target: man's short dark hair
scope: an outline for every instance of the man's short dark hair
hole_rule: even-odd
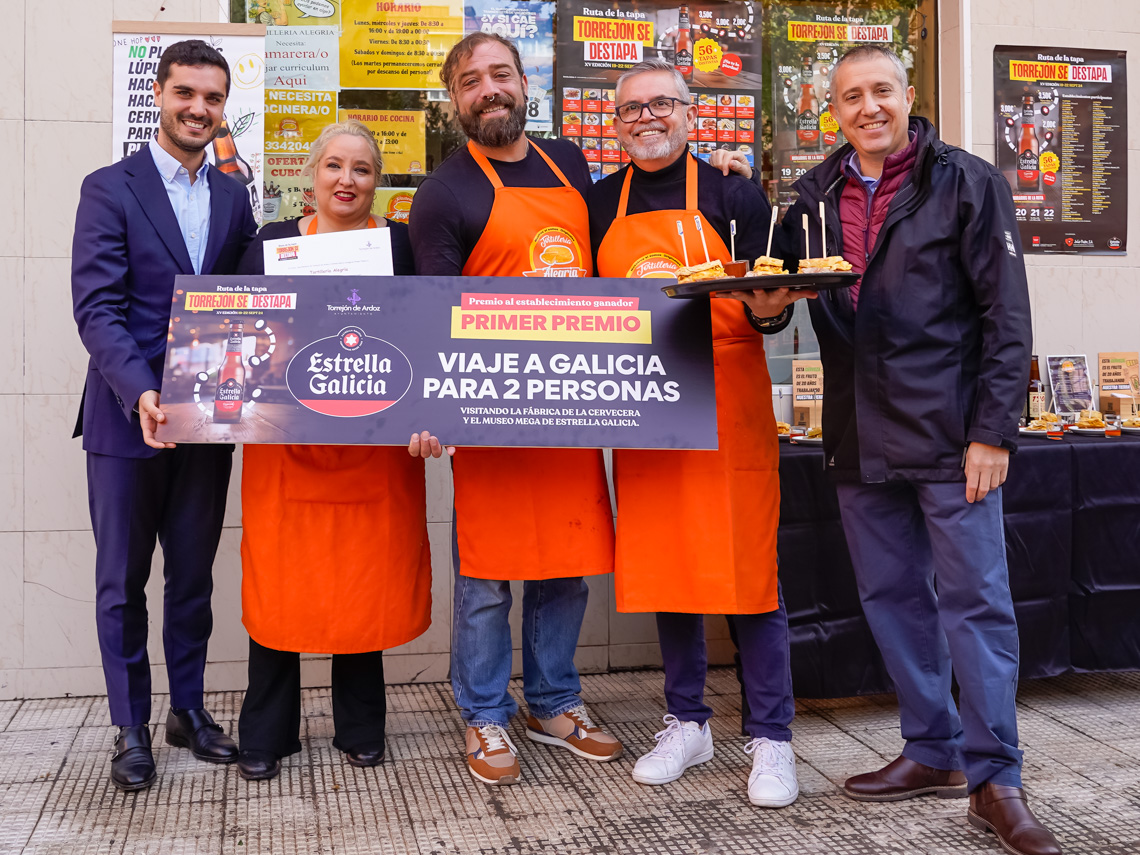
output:
[[[520,54],[514,42],[496,34],[481,32],[470,33],[460,41],[450,50],[439,72],[441,81],[446,89],[451,92],[460,63],[468,59],[479,45],[489,43],[497,43],[507,48],[513,59],[517,71],[521,80],[524,75]]]
[[[863,61],[881,58],[886,59],[892,64],[901,87],[904,93],[909,85],[907,70],[902,60],[894,50],[887,46],[876,44],[859,44],[845,52],[836,62],[831,69],[831,77],[833,81],[837,71],[844,65],[852,61]],[[836,97],[838,93],[833,93]]]
[[[172,44],[163,51],[156,74],[156,81],[161,89],[170,73],[170,66],[175,64],[183,66],[216,66],[224,71],[226,83],[225,92],[228,98],[231,78],[229,66],[220,52],[201,40],[186,40]]]

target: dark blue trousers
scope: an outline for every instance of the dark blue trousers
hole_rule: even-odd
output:
[[[163,547],[164,565],[163,643],[173,708],[201,708],[207,645],[212,628],[212,566],[220,538],[232,459],[232,446],[183,445],[148,458],[126,458],[87,452],[89,502],[96,545],[96,596],[97,628],[112,723],[118,727],[147,723],[151,710],[151,674],[147,649],[148,619],[145,590],[157,538]]]
[[[732,615],[741,661],[741,671],[748,708],[743,727],[751,738],[765,737],[775,741],[790,741],[792,737],[790,727],[795,711],[791,677],[787,617],[781,591],[778,610],[764,614]],[[682,721],[692,721],[702,724],[712,716],[712,710],[703,700],[707,668],[707,652],[702,615],[679,613],[657,613],[656,618],[665,674],[665,691],[667,710]]]
[[[1007,786],[1021,787],[1015,700],[1018,671],[1018,636],[1006,564],[1000,489],[975,504],[966,503],[964,483],[895,482],[878,484],[839,484],[836,491],[864,612],[897,691],[905,757],[934,768],[964,770],[971,791],[988,781]],[[951,694],[952,669],[960,688],[960,712]]]

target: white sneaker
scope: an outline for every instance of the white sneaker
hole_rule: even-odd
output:
[[[794,754],[790,741],[773,741],[767,738],[755,738],[745,746],[745,753],[753,755],[753,765],[748,784],[749,801],[756,806],[777,808],[787,806],[796,801],[799,793]]]
[[[681,777],[687,768],[710,760],[714,755],[714,748],[710,730],[707,723],[700,725],[694,722],[683,722],[668,713],[663,719],[668,727],[654,736],[658,743],[653,750],[638,759],[632,773],[633,779],[640,783],[652,785],[666,784]]]

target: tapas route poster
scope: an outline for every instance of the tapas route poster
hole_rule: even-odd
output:
[[[1128,131],[1125,51],[999,45],[994,48],[994,99],[996,164],[1010,183],[1025,253],[1119,255],[1126,253],[1128,193]]]
[[[642,280],[578,278],[537,275],[532,277],[178,276],[161,398],[168,420],[159,433],[165,441],[405,445],[411,432],[428,428],[447,444],[482,446],[670,448],[715,449],[718,445],[708,301],[671,300]]]
[[[756,164],[761,119],[757,107],[761,86],[760,5],[749,2],[708,0],[682,5],[626,0],[592,3],[587,0],[559,0],[557,37],[558,85],[555,101],[556,131],[582,148],[594,180],[616,172],[630,159],[618,143],[615,127],[615,83],[622,72],[643,59],[661,58],[676,66],[685,77],[698,108],[697,126],[689,135],[690,150],[704,161],[718,148],[742,151],[751,165]]]
[[[786,211],[797,197],[791,186],[797,179],[847,142],[829,109],[831,97],[830,74],[834,64],[844,52],[858,44],[877,44],[891,47],[909,65],[906,49],[906,31],[896,26],[897,10],[848,9],[846,14],[837,14],[835,7],[781,7],[774,11],[771,61],[773,101],[773,172],[779,204]]]

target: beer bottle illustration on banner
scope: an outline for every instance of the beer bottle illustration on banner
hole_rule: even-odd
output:
[[[241,420],[245,386],[246,371],[242,360],[243,326],[242,322],[235,322],[230,324],[230,330],[224,359],[218,370],[218,376],[215,394],[213,421],[217,423],[237,423]]]
[[[693,43],[690,26],[689,9],[688,5],[680,5],[677,35],[675,39],[675,46],[674,65],[683,76],[686,81],[691,81],[693,76]]]
[[[813,59],[805,55],[800,77],[801,83],[801,92],[796,111],[797,146],[801,149],[817,149],[820,135],[819,124],[819,101],[815,93]]]
[[[1040,187],[1040,178],[1039,163],[1040,145],[1036,130],[1034,112],[1034,100],[1031,94],[1026,94],[1023,98],[1021,129],[1017,150],[1017,189],[1025,191],[1038,191]]]
[[[237,179],[247,186],[253,181],[253,172],[248,163],[240,156],[226,120],[223,118],[219,132],[212,144],[215,164],[219,170]]]

